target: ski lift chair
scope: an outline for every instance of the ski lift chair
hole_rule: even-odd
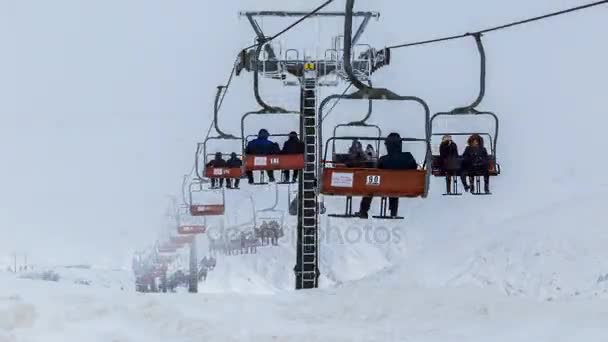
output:
[[[296,170],[302,170],[304,167],[304,154],[284,154],[262,155],[250,155],[245,155],[244,162],[246,171],[261,171],[260,181],[253,184],[260,185],[268,184],[264,179],[264,171]],[[288,134],[272,134],[268,137],[288,137]],[[247,143],[257,136],[251,135],[245,138]],[[279,181],[278,184],[289,184],[289,181]]]
[[[219,136],[221,137],[207,137],[204,142],[198,144],[195,159],[195,167],[197,176],[201,179],[207,180],[214,179],[238,179],[242,178],[244,174],[242,168],[236,168],[224,167],[220,168],[208,166],[209,161],[216,155],[208,152],[208,145],[210,141],[219,140],[225,140],[242,141],[238,138]],[[228,153],[222,153],[222,157],[229,157],[232,155]],[[242,161],[243,157],[242,154],[236,154]],[[201,166],[204,170],[201,174]],[[201,155],[203,159],[201,164]]]
[[[245,171],[249,172],[258,171],[262,171],[260,181],[253,184],[256,185],[263,185],[268,184],[264,179],[264,171],[293,170],[304,170],[304,154],[288,154],[258,155],[246,154],[246,148],[248,143],[258,135],[245,135],[245,123],[247,118],[253,115],[272,115],[277,116],[284,115],[300,116],[300,112],[249,112],[242,116],[241,123],[242,148],[244,159]],[[288,134],[272,134],[268,137],[288,137]],[[289,182],[279,182],[279,184],[285,184]],[[292,130],[299,131],[299,128]]]
[[[500,164],[498,164],[496,157],[496,148],[499,130],[499,121],[498,117],[495,113],[476,109],[482,102],[485,96],[486,87],[487,61],[486,55],[481,33],[467,34],[474,39],[476,44],[480,59],[480,81],[479,92],[476,99],[469,105],[455,109],[449,112],[441,112],[434,115],[430,120],[431,128],[433,135],[450,135],[454,136],[475,134],[468,132],[442,133],[433,131],[433,125],[436,119],[440,117],[490,117],[494,124],[494,132],[490,133],[486,132],[474,132],[480,135],[489,137],[490,147],[490,159],[488,172],[490,177],[497,176],[501,173]],[[445,177],[445,173],[441,171],[441,166],[437,156],[433,156],[433,174],[437,177]],[[476,192],[471,193],[474,195],[490,195],[490,193],[481,193],[480,180],[480,176],[474,176],[476,185]],[[457,181],[457,177],[453,177],[452,193],[458,195]]]
[[[201,179],[193,181],[190,185],[190,194],[189,198],[190,212],[191,216],[219,216],[224,215],[225,211],[225,193],[223,189],[204,189]],[[221,203],[214,203],[210,204],[204,203],[199,203],[194,201],[193,195],[198,193],[206,193],[221,194]]]
[[[333,134],[334,139],[338,137],[337,132],[339,128],[353,128],[357,127],[362,128],[369,128],[374,130],[378,134],[375,136],[370,136],[374,138],[382,138],[382,130],[378,125],[372,124],[368,124],[365,122],[371,115],[372,108],[370,102],[370,109],[368,115],[365,120],[343,124],[339,124],[334,127]],[[352,206],[352,196],[347,196],[345,200],[345,214],[328,214],[329,217],[340,218],[354,218],[358,216],[353,213]],[[332,162],[344,164],[350,157],[348,153],[338,153],[336,147],[336,140],[332,140]],[[381,140],[378,140],[375,145],[375,150],[377,154],[380,149],[380,144]],[[361,137],[364,141],[366,137]]]
[[[188,204],[179,208],[177,214],[177,233],[180,235],[186,235],[184,236],[204,234],[207,229],[206,221],[206,217],[203,217],[203,221],[201,225],[199,222],[200,218],[195,218],[196,220],[192,220],[193,218],[190,214],[189,208]],[[190,219],[184,219],[188,217]]]
[[[388,198],[392,197],[403,198],[411,198],[426,197],[428,192],[430,169],[427,162],[430,157],[430,143],[428,139],[412,138],[401,138],[402,142],[420,143],[426,145],[426,160],[418,170],[395,170],[359,167],[348,167],[344,164],[326,160],[323,161],[321,194],[332,196],[361,197],[381,197],[381,210],[379,215],[372,217],[383,219],[404,219],[400,217],[392,217],[387,215],[388,205]],[[329,143],[335,140],[352,140],[356,139],[370,141],[385,141],[387,138],[353,137],[332,137],[326,142],[325,153],[326,158],[329,148]],[[352,199],[347,204],[345,215],[333,217],[355,217],[352,212]]]
[[[494,123],[494,133],[476,131],[474,132],[439,132],[433,131],[432,137],[441,137],[447,135],[455,137],[467,137],[476,134],[482,137],[489,146],[489,156],[488,173],[491,178],[500,175],[501,171],[500,165],[497,160],[496,151],[496,145],[499,123],[497,116],[489,112],[481,112],[473,114],[469,113],[460,113],[442,112],[434,115],[430,121],[433,128],[437,118],[446,117],[464,116],[469,117],[473,115],[490,117]],[[444,177],[448,176],[443,167],[438,151],[432,155],[432,174],[436,177]],[[463,194],[459,192],[458,185],[458,176],[460,176],[460,171],[452,178],[451,193],[445,193],[444,196],[459,196]],[[480,176],[474,176],[477,190],[472,194],[477,195],[487,195],[480,192]],[[458,170],[462,164],[462,155],[459,155],[457,162]],[[464,152],[464,146],[460,149]]]

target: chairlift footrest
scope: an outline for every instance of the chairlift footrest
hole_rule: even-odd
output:
[[[326,216],[336,218],[358,218],[359,216],[360,215],[352,214],[329,214]]]
[[[378,215],[380,216],[371,216],[375,219],[393,220],[402,220],[406,218],[399,216],[382,216]]]

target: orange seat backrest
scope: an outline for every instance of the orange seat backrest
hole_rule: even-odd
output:
[[[209,166],[205,168],[205,177],[210,178],[241,178],[243,173],[242,168],[217,168]]]
[[[357,168],[335,167],[337,168],[324,168],[323,173],[322,193],[326,195],[349,196],[370,196],[393,197],[416,197],[423,196],[425,192],[426,170],[396,170]]]
[[[212,205],[191,205],[190,208],[190,212],[191,216],[216,216],[223,215],[225,210],[225,206],[222,204],[216,204]]]
[[[182,225],[178,226],[178,233],[183,235],[196,234],[202,234],[206,232],[206,228],[205,226],[193,225]]]
[[[304,168],[304,154],[290,154],[288,155],[270,155],[266,156],[248,155],[245,158],[245,168],[247,171],[262,170],[299,170]]]

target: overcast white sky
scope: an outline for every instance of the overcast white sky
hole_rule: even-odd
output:
[[[50,262],[91,262],[122,266],[134,247],[151,241],[156,230],[163,226],[163,216],[168,194],[178,194],[182,175],[191,168],[195,144],[209,125],[215,87],[223,82],[240,47],[254,37],[245,20],[238,21],[238,9],[312,9],[319,1],[228,0],[224,1],[107,0],[0,0],[0,258],[16,250]],[[567,136],[570,130],[594,130],[581,118],[604,120],[607,48],[605,44],[608,9],[603,8],[486,37],[491,59],[488,102],[496,109],[520,119],[504,122],[507,132],[529,133],[515,149],[504,148],[506,162],[530,162],[516,158],[518,151],[535,143],[538,149],[551,147],[550,135]],[[391,43],[461,33],[586,2],[574,0],[438,1],[359,0],[357,8],[382,11],[381,21],[372,24],[366,40],[378,47]],[[460,105],[473,96],[476,76],[475,49],[466,41],[394,53],[395,65],[381,77],[404,93],[413,93],[429,100],[436,111]],[[227,99],[225,126],[237,134],[238,126],[229,126],[242,112],[256,108],[250,96],[249,77],[243,77]],[[551,154],[555,159],[575,168],[588,164],[583,143],[563,142],[575,145],[575,151],[584,153]],[[267,23],[267,30],[272,33],[288,22]],[[588,139],[588,143],[601,143],[599,129]],[[342,8],[344,1],[339,0],[333,9]],[[339,29],[339,23],[326,29]]]

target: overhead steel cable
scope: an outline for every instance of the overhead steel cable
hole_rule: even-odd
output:
[[[334,102],[333,106],[330,109],[323,117],[322,120],[326,120],[324,119],[331,114],[331,113],[336,107],[339,103],[341,99],[342,98],[338,98],[338,100]],[[342,93],[340,97],[344,96],[353,85],[354,84],[350,83],[349,84]]]
[[[218,110],[220,109],[223,103],[225,97],[233,79],[239,61],[239,57],[237,57],[233,65],[233,67],[228,79],[228,80],[225,86],[223,86],[224,90],[224,91],[218,105]]]
[[[575,7],[560,11],[547,14],[510,23],[501,25],[470,33],[450,36],[434,39],[388,46],[389,49],[395,49],[407,47],[417,46],[446,41],[464,38],[473,35],[488,33],[526,24],[550,18],[575,12],[590,8],[608,4],[608,0],[603,0],[592,3]]]

